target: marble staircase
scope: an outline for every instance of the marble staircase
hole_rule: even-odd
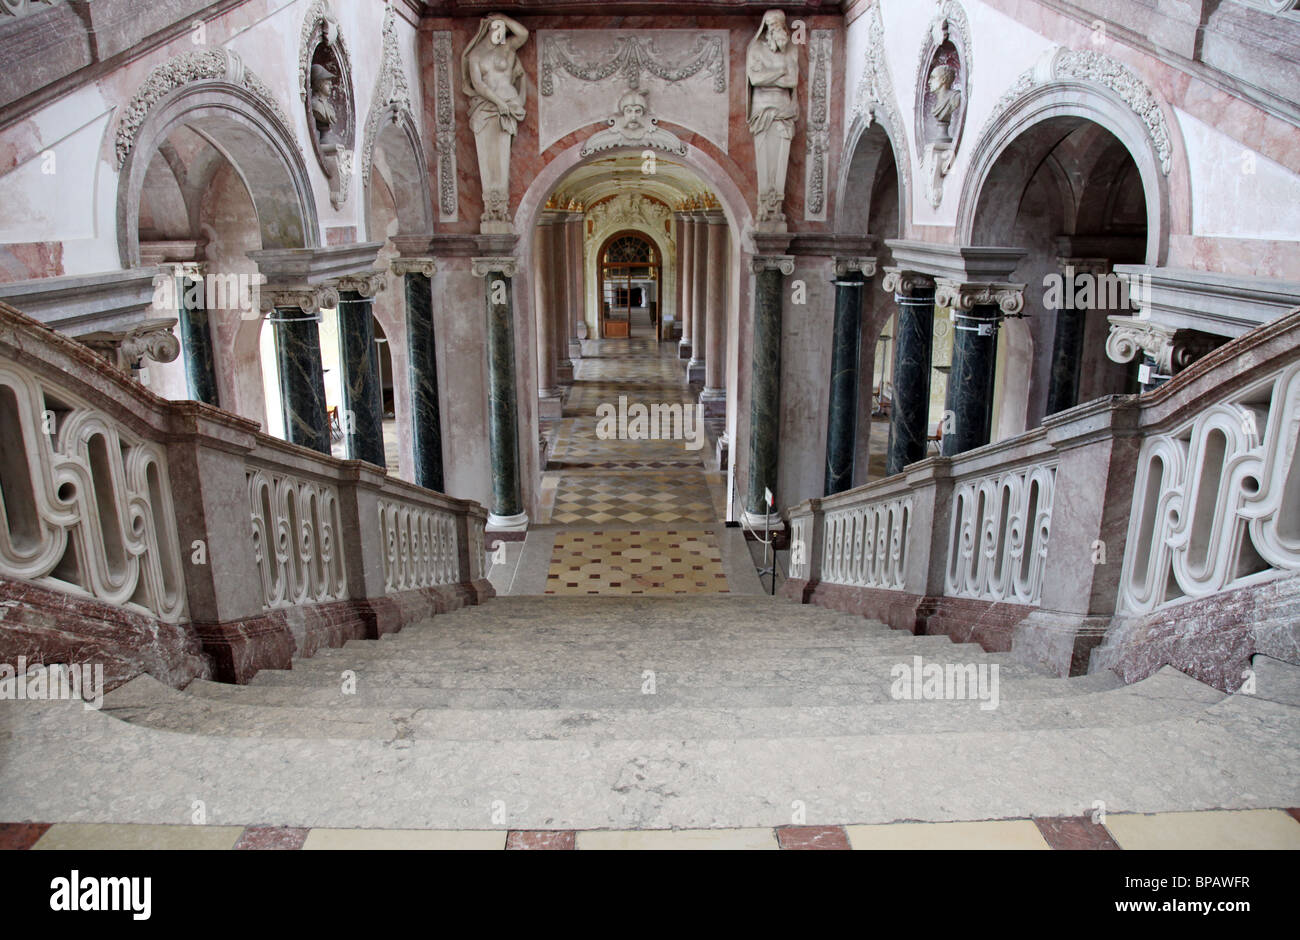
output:
[[[1062,680],[942,636],[915,637],[859,617],[764,597],[717,595],[655,598],[506,596],[429,619],[383,639],[355,641],[294,662],[292,670],[265,670],[244,687],[196,680],[180,691],[143,676],[108,694],[101,713],[58,702],[1,712],[13,733],[42,734],[49,745],[117,769],[90,789],[72,790],[56,776],[0,773],[0,808],[14,803],[34,818],[160,822],[201,798],[225,822],[337,827],[492,828],[489,807],[504,806],[510,828],[643,828],[787,825],[797,801],[811,824],[1086,815],[1101,800],[1112,813],[1294,805],[1300,772],[1300,714],[1290,693],[1228,696],[1168,668],[1127,687],[1109,672]],[[998,701],[895,698],[891,668],[926,663],[998,666]],[[1281,689],[1295,688],[1291,667],[1271,662],[1260,678]]]

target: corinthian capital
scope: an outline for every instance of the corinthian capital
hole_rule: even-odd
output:
[[[386,275],[382,272],[377,271],[363,274],[345,276],[338,279],[335,283],[338,290],[358,293],[365,298],[372,298],[386,288]]]
[[[307,315],[314,315],[322,309],[338,307],[339,293],[335,287],[326,284],[307,287],[279,289],[272,287],[262,290],[260,297],[260,308],[265,313],[277,309],[288,309],[297,308]]]
[[[400,257],[391,259],[391,269],[395,275],[402,276],[409,274],[421,274],[427,277],[431,278],[437,270],[435,259],[431,257]]]
[[[795,268],[795,263],[793,255],[784,255],[756,256],[751,257],[751,272],[759,274],[767,270],[779,270],[783,275],[788,276],[793,275]]]
[[[472,275],[476,277],[486,277],[491,272],[500,272],[505,278],[512,278],[516,275],[517,267],[517,260],[512,256],[492,256],[488,257],[476,257],[472,259]]]
[[[981,282],[967,283],[941,278],[936,280],[936,294],[935,301],[937,305],[968,313],[978,306],[997,306],[1004,316],[1018,316],[1024,309],[1024,284],[993,282]]]
[[[934,288],[934,281],[930,276],[896,267],[885,267],[882,282],[882,288],[886,291],[894,294],[899,297],[912,297],[917,290]]]
[[[1111,360],[1120,363],[1130,362],[1141,352],[1147,353],[1155,362],[1156,371],[1164,375],[1172,375],[1174,354],[1174,328],[1139,317],[1109,316],[1110,332],[1106,344],[1106,353]]]

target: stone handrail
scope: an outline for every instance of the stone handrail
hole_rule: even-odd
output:
[[[13,601],[0,629],[0,662],[25,655],[29,662],[105,661],[110,685],[145,671],[179,686],[197,674],[244,682],[260,668],[288,668],[292,658],[351,638],[384,634],[436,612],[492,596],[482,556],[486,513],[478,504],[421,489],[366,463],[329,457],[267,436],[252,422],[200,403],[163,400],[83,346],[0,303],[0,601]]]
[[[1027,659],[1069,675],[1106,665],[1137,679],[1168,661],[1227,689],[1240,683],[1230,674],[1250,649],[1293,660],[1300,636],[1300,559],[1300,314],[1299,309],[1226,344],[1151,393],[1102,398],[1049,417],[1030,432],[953,457],[932,457],[909,466],[901,473],[828,498],[808,500],[789,510],[792,555],[785,595],[874,616],[900,628],[980,641],[989,649],[1015,649]],[[1265,599],[1272,607],[1256,631],[1218,610],[1254,608]],[[1232,656],[1214,654],[1226,642]]]

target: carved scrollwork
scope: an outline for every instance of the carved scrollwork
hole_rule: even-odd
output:
[[[933,289],[935,284],[934,279],[927,275],[905,270],[895,267],[885,267],[882,282],[882,287],[886,292],[893,293],[896,297],[911,298],[918,289]]]
[[[1024,309],[1024,284],[988,282],[965,283],[941,278],[936,280],[936,305],[970,313],[976,306],[996,306],[1004,316],[1018,316]]]
[[[435,259],[431,258],[414,258],[398,257],[391,260],[390,265],[392,272],[399,277],[409,274],[418,274],[431,278],[436,273],[437,267]]]
[[[122,168],[151,109],[169,94],[179,88],[200,81],[225,81],[242,87],[256,98],[280,123],[286,135],[291,136],[292,124],[281,108],[270,88],[231,51],[226,49],[210,49],[180,54],[153,68],[124,110],[116,134],[115,151],[118,170]]]
[[[347,599],[348,595],[346,567],[340,539],[342,531],[338,492],[335,486],[298,478],[271,470],[251,468],[246,473],[254,555],[262,580],[264,610],[268,610]]]
[[[13,472],[5,478],[4,500],[0,500],[0,576],[30,581],[142,611],[166,623],[177,623],[186,616],[186,598],[176,517],[164,446],[139,438],[110,417],[14,363],[0,363],[0,422],[10,430],[4,445]]]
[[[383,556],[386,591],[392,593],[455,583],[459,581],[459,547],[457,533],[457,520],[452,513],[383,498],[378,505],[381,541],[385,551]]]
[[[903,496],[892,499],[878,500],[829,512],[825,516],[821,580],[831,583],[890,590],[903,590],[905,586],[905,557],[912,511],[912,496]]]
[[[487,277],[489,273],[498,272],[507,278],[514,278],[517,272],[517,260],[511,256],[473,257],[471,271],[473,277]]]
[[[997,473],[975,479],[958,481],[954,488],[945,588],[946,595],[1036,605],[1040,600],[1051,528],[1056,466],[1037,465]]]
[[[778,255],[776,256],[754,256],[751,260],[751,271],[756,275],[768,270],[779,270],[782,275],[789,276],[793,274],[795,269],[795,261],[792,255]]]

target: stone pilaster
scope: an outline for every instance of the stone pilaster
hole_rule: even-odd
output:
[[[894,343],[893,393],[890,411],[890,428],[886,474],[891,476],[902,471],[904,467],[925,458],[928,444],[935,296],[934,280],[928,276],[887,267],[882,284],[885,290],[893,293],[897,309]]]
[[[1078,402],[1078,391],[1085,330],[1088,310],[1076,302],[1076,278],[1083,276],[1097,277],[1106,273],[1109,267],[1105,259],[1063,257],[1058,259],[1066,285],[1061,307],[1055,311],[1056,317],[1048,391],[1045,413],[1049,415],[1074,407]]]
[[[286,440],[327,455],[331,453],[331,433],[328,419],[319,334],[320,309],[339,306],[339,293],[334,287],[316,286],[302,289],[284,290],[264,289],[261,299],[263,309],[273,312],[269,319],[275,329],[278,366]]]
[[[998,282],[961,282],[940,278],[936,283],[936,305],[952,308],[954,316],[954,350],[945,403],[943,450],[944,456],[953,456],[989,443],[991,431],[998,327],[1004,316],[1019,316],[1024,306],[1024,285]]]
[[[568,354],[570,361],[574,363],[581,359],[582,349],[578,326],[585,319],[584,264],[584,215],[580,212],[569,212],[565,230],[569,251],[569,286],[568,298],[569,302],[567,340]]]
[[[537,263],[534,268],[535,288],[534,292],[539,396],[539,418],[560,418],[562,411],[562,391],[559,384],[557,355],[556,316],[554,301],[558,258],[562,258],[562,252],[557,252],[556,225],[554,213],[544,212],[536,228],[537,249],[536,253]]]
[[[517,269],[514,257],[501,257],[478,257],[473,259],[472,274],[485,279],[486,305],[488,320],[489,414],[489,432],[492,472],[492,505],[487,528],[498,531],[519,531],[527,528],[528,516],[523,507],[518,432],[518,410],[513,328],[512,282]]]
[[[693,233],[693,253],[692,280],[691,357],[687,366],[687,381],[694,384],[704,384],[706,371],[708,316],[708,296],[710,272],[708,263],[709,241],[709,224],[706,213],[697,211],[692,217]]]
[[[561,386],[572,385],[574,378],[574,366],[569,354],[571,265],[568,212],[556,213],[551,235],[554,247],[554,267],[550,274],[550,315],[553,321],[557,382]]]
[[[392,272],[403,277],[406,313],[408,369],[411,388],[411,425],[414,480],[420,486],[440,492],[445,491],[440,396],[438,380],[436,337],[433,318],[431,277],[437,271],[433,258],[397,258],[392,261]]]
[[[706,316],[708,321],[705,330],[706,351],[705,356],[705,386],[698,400],[703,404],[708,418],[725,416],[726,406],[725,346],[726,340],[727,310],[726,304],[728,228],[725,216],[721,211],[714,210],[707,213],[707,271]]]
[[[852,488],[856,441],[858,374],[862,301],[868,278],[875,273],[875,259],[835,259],[835,308],[832,335],[832,354],[828,418],[826,465],[824,487],[826,496]]]
[[[679,343],[679,358],[689,360],[692,354],[691,338],[694,291],[694,266],[695,258],[694,249],[695,227],[693,219],[689,213],[683,213],[679,216],[681,229],[681,235],[677,243],[678,257],[678,276],[681,287],[680,294],[679,315],[682,333]]]
[[[386,466],[383,432],[382,381],[374,330],[373,297],[385,288],[385,275],[378,273],[348,276],[339,279],[336,285],[339,292],[339,337],[343,395],[341,424],[350,457],[382,468]]]
[[[745,519],[751,526],[763,527],[770,520],[764,490],[769,489],[778,500],[777,483],[779,462],[781,344],[784,285],[783,278],[794,273],[794,257],[789,255],[754,256],[750,265],[755,276],[749,460],[747,486],[744,503]]]
[[[207,307],[203,265],[193,263],[176,265],[175,273],[178,302],[178,333],[184,359],[188,393],[191,399],[219,407],[220,401],[215,364],[215,351]]]

